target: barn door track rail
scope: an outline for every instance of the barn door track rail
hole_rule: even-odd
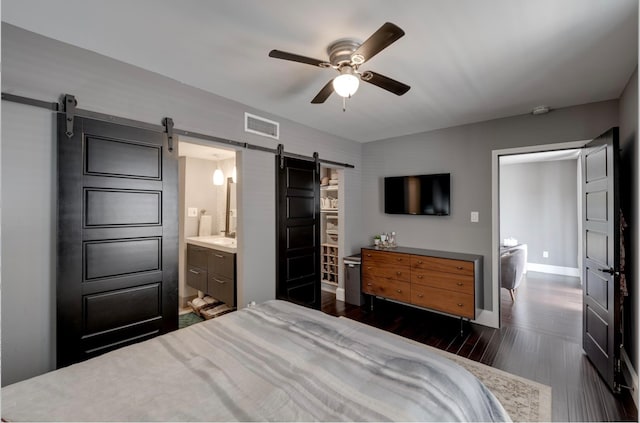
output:
[[[169,152],[174,150],[174,135],[188,136],[227,145],[237,148],[261,151],[283,156],[297,158],[345,168],[355,168],[352,164],[323,159],[319,158],[317,152],[312,156],[306,156],[294,153],[284,152],[284,147],[281,143],[277,148],[270,148],[248,143],[225,139],[205,134],[174,128],[173,118],[168,117],[162,118],[162,125],[159,125],[77,108],[78,102],[76,97],[70,94],[63,95],[60,102],[49,102],[2,92],[1,100],[47,109],[56,113],[61,113],[65,115],[66,128],[65,133],[69,138],[73,137],[73,125],[75,117],[89,118],[154,131],[167,133]]]

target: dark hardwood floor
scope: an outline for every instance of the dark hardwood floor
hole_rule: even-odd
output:
[[[512,302],[507,291],[502,289],[501,297],[502,329],[495,329],[473,324],[467,325],[464,335],[460,335],[458,319],[382,300],[375,300],[373,311],[366,311],[360,307],[337,301],[332,293],[323,292],[322,310],[328,314],[347,317],[491,366],[548,385],[552,387],[552,417],[554,421],[638,421],[638,413],[630,394],[626,391],[619,395],[613,395],[598,375],[582,351],[581,343],[582,319],[582,294],[578,278],[560,276],[529,272],[524,278],[517,293],[516,301]]]

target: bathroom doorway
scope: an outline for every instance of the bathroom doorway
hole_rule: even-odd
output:
[[[208,279],[233,285],[217,296],[222,298],[221,302],[228,305],[231,310],[235,307],[235,256],[237,252],[237,244],[236,240],[238,204],[236,198],[237,171],[235,150],[215,146],[208,142],[187,137],[180,137],[178,146],[179,164],[179,288],[178,296],[179,314],[184,315],[194,312],[192,304],[201,303],[203,298],[209,300],[210,296],[207,287]],[[190,269],[188,249],[207,249],[213,246],[229,263],[229,275],[206,275],[207,259],[197,266],[203,268],[200,278],[196,277],[199,269]],[[199,316],[200,308],[195,314]]]

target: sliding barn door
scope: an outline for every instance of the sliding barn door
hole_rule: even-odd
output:
[[[177,274],[178,247],[177,242],[177,155],[168,151],[165,133],[76,117],[74,121],[74,134],[71,139],[65,135],[65,117],[59,114],[58,125],[58,244],[57,279],[57,366],[62,367],[132,343],[144,340],[177,328],[178,295]]]
[[[276,203],[277,231],[276,298],[282,299],[317,309],[321,308],[320,250],[319,166],[315,162],[286,157],[276,156],[277,176],[277,199]]]
[[[617,181],[618,143],[618,128],[613,128],[586,145],[583,154],[583,284],[583,348],[589,359],[612,390],[619,391],[619,369],[621,334],[620,292],[619,279],[619,207]]]

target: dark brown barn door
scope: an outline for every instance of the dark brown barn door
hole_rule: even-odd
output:
[[[619,206],[617,188],[618,138],[618,128],[613,128],[587,144],[583,154],[583,256],[583,347],[588,357],[603,378],[614,392],[619,390],[618,369],[620,356],[621,326],[619,280]]]
[[[168,151],[165,133],[75,117],[73,138],[66,137],[64,116],[60,115],[58,121],[58,248],[57,275],[57,366],[62,367],[177,328],[177,187],[177,155]]]
[[[320,249],[319,238],[320,234],[319,203],[319,167],[317,163],[294,158],[276,156],[277,176],[277,199],[276,203],[277,231],[276,298],[319,309],[321,305],[320,280]]]

